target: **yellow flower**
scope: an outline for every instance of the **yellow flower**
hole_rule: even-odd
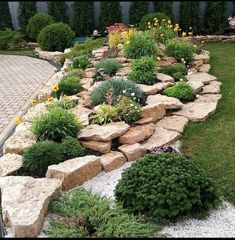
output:
[[[155,21],[158,19],[155,17],[154,20]]]
[[[152,22],[148,22],[148,25],[152,24],[150,23]]]
[[[204,41],[200,42],[203,44],[204,44]]]
[[[184,62],[184,58],[181,58],[181,61]]]
[[[19,125],[22,121],[21,120],[19,117],[15,117],[15,124]]]
[[[187,35],[186,32],[183,32],[182,35],[182,37],[185,37]]]
[[[192,36],[193,35],[192,32],[187,33],[190,35],[188,36]]]
[[[35,99],[31,99],[30,102],[33,107],[35,105],[37,101]]]
[[[50,103],[54,102],[54,98],[53,97],[49,97],[51,98],[48,98],[47,102]]]
[[[57,85],[53,85],[51,89],[53,90],[51,91],[57,92],[59,90],[59,86]]]
[[[125,42],[126,45],[129,45],[130,43],[129,39],[128,41]]]
[[[77,119],[76,117],[76,121],[79,125],[81,123],[81,119],[78,117]]]
[[[162,59],[159,57],[157,57],[157,60],[160,61]]]
[[[165,35],[163,34],[159,35],[162,37]]]
[[[149,24],[148,28],[151,29],[151,26]]]
[[[156,22],[155,21],[154,26],[157,26],[159,24]]]
[[[193,45],[194,48],[197,48],[197,45]]]
[[[162,19],[162,22],[166,21],[164,20],[166,19]]]
[[[123,45],[119,43],[118,46],[117,44],[118,49],[122,49],[123,47]]]
[[[171,20],[168,20],[168,24],[171,24]]]

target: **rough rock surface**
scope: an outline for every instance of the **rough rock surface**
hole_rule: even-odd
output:
[[[198,81],[188,81],[189,85],[193,88],[194,93],[198,93],[203,89],[204,85],[202,82]]]
[[[142,118],[134,123],[136,124],[134,125],[143,125],[153,122],[153,117],[145,117],[147,118]]]
[[[166,74],[161,73],[157,73],[156,76],[157,80],[161,81],[162,82],[174,82],[174,79],[170,76]]]
[[[140,145],[142,144],[136,143],[135,144],[127,145],[128,144],[122,145],[118,148],[118,149],[125,155],[128,160],[128,161],[132,161],[137,159],[141,157],[146,153],[146,149],[145,148]]]
[[[221,82],[217,81],[211,81],[213,82],[209,82],[211,83],[203,87],[203,89],[201,93],[202,94],[216,94],[220,93],[220,87],[222,84]]]
[[[86,78],[82,78],[80,81],[80,82],[82,85],[83,89],[87,90],[87,92],[90,88],[92,84],[93,80],[93,78],[84,77]]]
[[[166,112],[165,108],[163,104],[155,104],[151,105],[147,105],[141,108],[141,117],[143,118],[147,118],[151,117],[152,118],[152,122],[154,122],[158,120],[163,118],[165,116]]]
[[[62,180],[62,189],[66,191],[78,185],[81,185],[86,181],[92,178],[102,171],[102,167],[100,162],[100,158],[92,155],[87,155],[89,156],[75,158],[70,160],[65,161],[57,165],[53,165],[49,166],[46,175],[47,178],[56,178]]]
[[[206,53],[205,52],[200,54],[195,54],[194,56],[194,60],[198,61],[199,60],[203,60],[201,61],[205,64],[208,64],[210,61],[210,56]]]
[[[86,148],[97,151],[101,153],[108,153],[110,150],[112,145],[112,141],[103,142],[99,141],[84,141],[80,140],[81,145]]]
[[[3,221],[6,226],[10,228],[13,235],[12,237],[19,237],[23,238],[32,237],[36,237],[40,232],[47,210],[48,205],[52,197],[56,195],[61,189],[62,180],[54,179],[40,178],[36,179],[31,177],[25,176],[8,176],[0,178],[0,185],[2,196],[2,205]]]
[[[116,76],[124,76],[128,75],[128,74],[130,71],[130,67],[124,67],[120,69],[116,72]]]
[[[89,116],[92,112],[93,111],[80,105],[77,105],[75,108],[71,109],[72,110],[70,111],[76,115],[76,117],[80,118],[81,121],[84,126],[87,126],[89,123]]]
[[[96,69],[94,68],[88,68],[85,70],[84,77],[87,78],[93,78],[96,74]]]
[[[199,72],[197,73],[196,73],[188,75],[185,76],[188,81],[199,81],[204,84],[208,84],[212,81],[218,80],[217,79],[216,77],[204,72]]]
[[[222,95],[220,94],[205,94],[201,95],[198,95],[197,98],[195,102],[215,102],[217,103],[220,99],[221,101]]]
[[[198,70],[200,71],[198,72],[209,72],[211,68],[210,64],[202,64],[204,65],[200,66]]]
[[[150,95],[155,94],[159,91],[157,86],[152,85],[138,84],[137,85],[146,95]]]

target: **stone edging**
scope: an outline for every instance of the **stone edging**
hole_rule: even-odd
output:
[[[202,41],[209,42],[222,42],[220,41],[226,42],[228,41],[235,42],[235,35],[209,35],[201,36],[202,35],[194,37],[192,38],[195,38]],[[191,39],[192,37],[186,37],[186,39]]]

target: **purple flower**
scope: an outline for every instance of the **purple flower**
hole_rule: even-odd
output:
[[[161,152],[168,153],[178,153],[178,151],[176,149],[169,145],[163,145],[161,146],[152,148],[151,151],[153,153],[163,153]]]

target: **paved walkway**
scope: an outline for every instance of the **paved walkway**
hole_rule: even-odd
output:
[[[10,125],[13,125],[14,117],[18,115],[21,110],[28,104],[31,98],[35,97],[36,94],[54,73],[56,69],[53,65],[46,61],[34,58],[23,56],[0,55],[0,147],[4,137],[10,130]]]

